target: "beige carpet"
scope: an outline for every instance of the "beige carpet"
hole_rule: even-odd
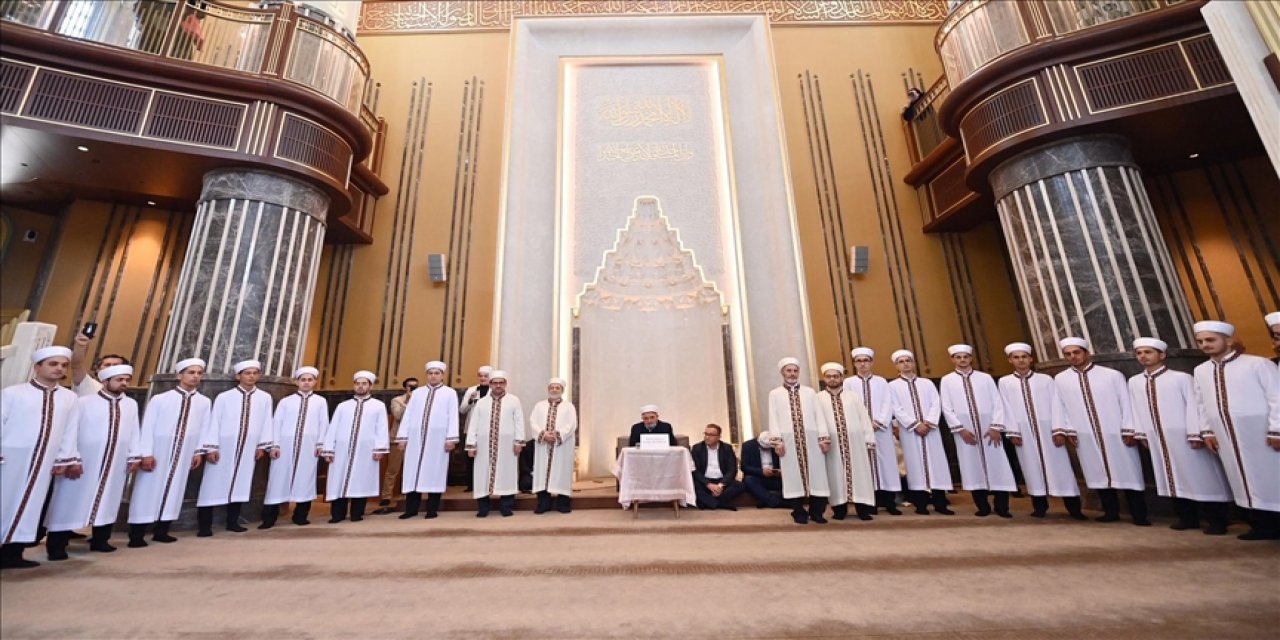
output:
[[[72,543],[72,560],[0,575],[0,635],[4,638],[412,638],[591,638],[624,637],[747,638],[803,637],[1034,638],[1274,638],[1280,626],[1280,544],[1171,531],[1163,521],[1147,529],[1121,524],[1077,523],[1059,515],[1040,522],[1025,516],[1028,505],[1016,500],[1016,520],[977,519],[961,504],[958,516],[882,516],[875,521],[794,526],[783,511],[685,512],[677,521],[668,509],[644,509],[636,522],[625,512],[600,510],[479,520],[457,511],[432,521],[372,515],[362,523],[317,524],[197,539],[185,533],[177,544],[125,549],[109,554],[89,553],[82,542]],[[43,561],[43,548],[27,554]]]

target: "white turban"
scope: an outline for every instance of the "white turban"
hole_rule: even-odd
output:
[[[304,375],[309,374],[318,378],[319,376],[319,371],[316,367],[308,366],[304,366],[296,369],[293,374],[293,378],[297,379]]]
[[[1268,314],[1264,317],[1264,321],[1268,327],[1272,327],[1280,325],[1280,311],[1276,311]]]
[[[860,356],[865,356],[869,358],[874,359],[875,353],[873,349],[864,347],[859,347],[851,350],[851,355],[854,359]]]
[[[789,365],[795,365],[799,368],[800,362],[797,358],[793,357],[786,357],[781,359],[778,363],[777,368],[780,370],[785,367]]]
[[[439,371],[443,373],[447,371],[447,368],[444,362],[440,361],[428,361],[425,366],[425,370],[428,372],[434,369]]]
[[[914,355],[911,351],[903,349],[895,351],[891,354],[891,361],[896,364],[901,358],[905,357],[914,360]]]
[[[192,366],[198,366],[202,368],[207,368],[207,364],[203,359],[197,358],[188,358],[178,361],[174,366],[174,373],[180,373]]]
[[[477,374],[483,374],[490,375],[493,371],[493,367],[489,365],[484,365],[478,368]]]
[[[70,348],[59,346],[48,346],[34,351],[31,356],[32,362],[37,363],[52,357],[64,357],[68,359],[72,358],[72,352]]]
[[[377,383],[377,376],[373,372],[366,370],[359,370],[353,376],[353,382],[359,381],[361,378],[368,380],[372,384]]]
[[[1193,333],[1208,332],[1215,332],[1230,337],[1234,335],[1235,331],[1235,327],[1229,323],[1218,321],[1211,321],[1206,321],[1196,322],[1193,326]]]
[[[489,381],[500,380],[508,381],[508,375],[506,371],[502,370],[493,370],[489,376]]]
[[[233,370],[237,375],[247,369],[254,368],[261,370],[262,366],[260,362],[256,360],[247,360],[236,363],[233,367]]]
[[[1087,351],[1089,350],[1088,342],[1082,338],[1078,337],[1068,337],[1060,340],[1058,344],[1061,350],[1065,351],[1069,347],[1078,347]]]
[[[1007,356],[1010,356],[1017,352],[1024,352],[1030,355],[1035,355],[1031,345],[1023,342],[1015,342],[1009,344],[1004,347],[1004,351]]]
[[[115,365],[101,369],[98,373],[98,379],[103,382],[117,376],[126,375],[133,375],[134,369],[131,365],[123,364],[119,365]]]
[[[955,355],[959,353],[966,353],[972,355],[974,351],[972,346],[965,344],[955,344],[948,347],[948,352],[949,356]]]
[[[841,375],[846,371],[841,363],[829,362],[825,363],[821,366],[820,372],[825,375],[828,371],[833,370],[838,371]]]
[[[554,384],[558,384],[563,387],[567,387],[567,383],[564,379],[557,377],[553,377],[548,382],[548,386]]]
[[[1167,343],[1159,339],[1146,337],[1134,339],[1133,344],[1133,350],[1144,347],[1152,348],[1162,352],[1167,352]]]
[[[647,404],[640,407],[640,414],[649,413],[659,413],[659,409],[658,405],[652,404]]]

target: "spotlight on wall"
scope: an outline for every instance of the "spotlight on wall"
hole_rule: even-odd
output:
[[[428,254],[428,269],[430,281],[435,282],[445,282],[447,279],[447,258],[446,254]]]
[[[869,246],[854,246],[850,248],[850,269],[852,274],[866,274],[869,270]]]
[[[146,203],[149,206],[156,206],[156,202],[152,200],[147,200]]]
[[[77,146],[77,150],[81,151],[82,152],[88,152],[89,148],[86,146],[80,145],[82,146]]]
[[[1200,157],[1200,153],[1193,153],[1188,156],[1191,159],[1195,159],[1199,157]]]

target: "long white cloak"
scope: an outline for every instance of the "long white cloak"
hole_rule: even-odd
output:
[[[870,418],[860,395],[855,391],[842,390],[836,399],[827,388],[816,394],[817,413],[831,437],[831,446],[824,463],[827,469],[831,504],[838,505],[852,503],[875,505],[875,485],[873,479],[872,463],[876,455],[875,448],[876,440]]]
[[[281,455],[270,462],[267,486],[264,504],[271,505],[292,502],[307,502],[315,499],[317,491],[316,484],[319,451],[329,428],[328,408],[325,399],[312,393],[308,394],[295,393],[281,400],[275,409],[273,431]]]
[[[518,491],[518,457],[514,450],[514,444],[528,440],[522,407],[519,398],[507,392],[498,402],[491,392],[472,407],[470,414],[471,426],[467,435],[466,448],[476,450],[473,478],[474,497],[517,495]]]
[[[954,486],[944,444],[938,426],[941,414],[941,405],[939,393],[931,381],[915,375],[911,380],[900,377],[888,383],[894,408],[894,415],[900,427],[900,439],[906,467],[908,489],[912,491],[953,490]],[[913,430],[921,421],[931,426],[923,437]]]
[[[1138,447],[1125,446],[1123,435],[1134,435],[1130,398],[1125,377],[1119,371],[1090,363],[1083,372],[1073,367],[1067,369],[1054,376],[1059,394],[1062,422],[1067,434],[1078,438],[1077,454],[1087,486],[1094,489],[1144,490],[1145,484]]]
[[[1007,435],[1022,437],[1022,445],[1016,448],[1020,461],[1027,494],[1034,496],[1072,497],[1081,495],[1066,445],[1059,447],[1051,441],[1058,425],[1060,406],[1053,378],[1045,374],[1033,372],[1024,377],[1015,373],[1001,377],[997,384],[1005,402],[1006,416],[1005,429]]]
[[[899,472],[892,422],[893,418],[893,405],[887,380],[881,376],[873,375],[867,378],[856,375],[845,379],[844,388],[858,393],[872,422],[876,444],[872,465],[873,477],[876,490],[896,492],[901,491],[901,476]]]
[[[128,519],[130,524],[148,524],[159,521],[174,521],[179,517],[183,502],[192,461],[198,450],[205,426],[211,418],[212,400],[197,391],[187,392],[177,388],[152,397],[148,403],[142,419],[141,432],[135,444],[136,455],[140,458],[155,457],[155,467],[151,472],[140,470],[135,474],[130,502]]]
[[[6,387],[0,394],[0,544],[34,542],[44,501],[50,486],[53,468],[79,464],[80,457],[77,451],[78,408],[76,393],[59,386],[48,390],[33,381]]]
[[[371,397],[346,399],[335,409],[322,450],[323,455],[332,455],[334,459],[329,465],[327,475],[326,499],[330,501],[342,498],[363,498],[380,496],[380,463],[372,458],[376,454],[385,454],[389,452],[389,426],[387,409],[384,403]]]
[[[784,448],[780,461],[783,478],[783,497],[787,499],[806,498],[811,496],[826,497],[830,495],[825,456],[821,450],[820,443],[830,441],[830,434],[826,427],[826,422],[818,417],[815,391],[810,387],[799,385],[792,390],[783,385],[770,391],[768,406],[768,427],[774,435],[782,440]],[[793,415],[800,416],[800,424],[796,424]],[[796,404],[793,412],[792,401]]]
[[[984,372],[971,370],[967,375],[954,371],[943,376],[940,391],[943,412],[955,442],[961,474],[962,485],[965,490],[1017,491],[1016,480],[1003,447],[992,443],[985,437],[988,430],[993,428],[1001,433],[1005,431],[1005,409],[1003,399],[992,376]],[[958,434],[962,429],[976,436],[977,444],[969,445]]]
[[[1197,366],[1194,371],[1195,381],[1204,410],[1204,424],[1201,435],[1214,434],[1219,444],[1219,455],[1230,484],[1236,503],[1243,508],[1280,512],[1280,453],[1267,446],[1266,437],[1280,437],[1280,385],[1275,365],[1261,357],[1232,353],[1219,362],[1210,360]]]
[[[558,401],[554,416],[550,416],[550,400],[542,400],[536,404],[530,414],[529,425],[530,436],[535,440],[533,482],[533,492],[547,491],[553,494],[567,496],[571,494],[575,453],[577,422],[576,408],[573,404],[564,400]],[[543,442],[541,433],[553,431],[557,438],[554,444]]]
[[[104,391],[92,396],[78,398],[78,439],[77,448],[82,460],[83,474],[74,480],[61,476],[55,478],[47,518],[47,528],[51,531],[69,531],[85,527],[113,524],[117,518],[128,474],[128,464],[139,459],[133,451],[140,429],[137,402],[123,395],[111,396]]]
[[[255,465],[255,451],[274,449],[274,427],[272,417],[272,401],[270,395],[256,387],[251,393],[238,386],[219,394],[214,400],[211,417],[205,426],[201,448],[206,453],[215,451],[219,452],[219,462],[215,464],[206,461],[197,502],[198,507],[225,505],[229,503],[243,503],[249,500]]]
[[[1150,450],[1158,495],[1201,501],[1228,502],[1232,500],[1232,494],[1220,461],[1209,448],[1192,449],[1191,441],[1200,442],[1199,430],[1200,410],[1196,397],[1194,380],[1191,375],[1162,367],[1153,374],[1145,372],[1131,377],[1128,383],[1134,414],[1135,437],[1146,441]]]
[[[443,493],[446,489],[449,460],[446,443],[459,441],[459,409],[456,391],[448,386],[441,385],[436,387],[419,387],[410,397],[408,406],[400,422],[395,442],[407,444],[403,453],[402,492]]]

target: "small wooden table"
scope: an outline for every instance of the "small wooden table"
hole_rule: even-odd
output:
[[[633,519],[638,517],[639,503],[644,502],[670,502],[678,519],[681,505],[692,505],[697,502],[692,476],[695,467],[689,450],[682,447],[670,447],[662,449],[642,450],[633,446],[621,449],[613,471],[619,482],[619,502],[622,507],[633,511]]]

